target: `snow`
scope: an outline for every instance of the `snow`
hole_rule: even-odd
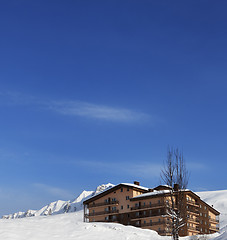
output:
[[[141,189],[148,191],[150,189],[148,188],[134,184],[128,183],[121,183],[121,185],[129,186]]]
[[[40,210],[40,216],[12,219],[0,219],[0,240],[76,240],[128,240],[171,240],[171,237],[160,237],[155,231],[142,229],[130,226],[124,226],[120,224],[112,223],[83,223],[83,212],[82,210],[75,212],[69,212],[66,214],[60,214],[63,206],[67,203],[81,204],[81,202],[89,196],[94,194],[95,191],[89,192],[85,191],[73,201],[58,201],[51,203]],[[227,240],[227,190],[222,191],[204,192],[196,193],[204,200],[221,212],[221,232],[211,235],[207,235],[202,239],[219,240]],[[42,216],[43,211],[48,209],[48,207],[56,210],[55,214],[48,216]],[[200,238],[183,237],[179,239],[186,240],[195,240]]]
[[[29,218],[15,219],[11,220],[7,219],[0,219],[0,239],[3,240],[72,240],[117,240],[142,240],[153,239],[157,240],[166,239],[171,239],[168,237],[160,237],[156,232],[149,230],[144,230],[130,226],[124,226],[120,224],[104,223],[86,223],[82,222],[83,214],[84,212],[80,211],[75,213],[62,214],[50,216],[41,216]]]
[[[171,191],[169,190],[162,190],[158,191],[154,190],[153,192],[146,193],[133,197],[133,199],[137,198],[146,197],[150,196],[163,194],[168,193]]]

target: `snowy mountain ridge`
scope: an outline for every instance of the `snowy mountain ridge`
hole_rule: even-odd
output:
[[[109,183],[107,184],[103,184],[99,186],[94,190],[96,191],[86,191],[84,190],[78,197],[73,200],[64,201],[60,200],[52,202],[49,204],[43,207],[39,210],[28,210],[25,212],[19,212],[7,215],[3,215],[1,219],[12,219],[29,217],[38,216],[45,216],[49,215],[66,213],[79,211],[82,210],[83,206],[83,201],[97,194],[114,186],[113,184]]]

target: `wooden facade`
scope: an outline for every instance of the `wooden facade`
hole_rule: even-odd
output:
[[[153,189],[150,189],[139,186],[139,182],[135,182],[135,184],[120,184],[90,198],[84,202],[84,221],[91,222],[114,222],[149,229],[155,230],[161,235],[171,235],[171,220],[166,213],[170,199],[170,188],[167,186],[159,186]],[[210,234],[219,231],[219,212],[202,200],[201,200],[199,196],[189,190],[183,191],[184,205],[183,211],[185,218],[185,224],[179,232],[180,236],[184,236],[202,234]]]

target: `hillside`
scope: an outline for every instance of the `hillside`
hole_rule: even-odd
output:
[[[58,214],[60,210],[59,206],[63,206],[61,202],[57,201],[56,204],[50,204],[46,206],[52,206],[53,210],[55,205],[56,211],[53,215],[43,216],[30,217],[15,219],[0,219],[0,240],[51,240],[107,240],[150,240],[170,240],[170,237],[162,237],[152,230],[145,230],[130,226],[125,226],[114,223],[85,223],[82,221],[83,217],[83,212],[82,210],[75,212],[70,212],[66,214]],[[221,212],[221,229],[220,234],[206,235],[206,239],[217,240],[227,240],[227,225],[226,227],[227,219],[227,190],[221,191],[199,192],[198,195],[216,208]],[[83,195],[80,195],[77,200],[80,204],[83,199]],[[181,240],[190,240],[190,237],[185,237]],[[99,190],[93,192],[90,194],[96,194],[100,192]],[[41,214],[44,211],[38,210]],[[105,189],[104,185],[101,189]],[[85,192],[84,196],[87,197]]]
[[[227,226],[227,190],[222,190],[220,191],[215,191],[197,192],[197,193],[201,198],[202,199],[209,204],[219,211],[221,213],[220,216],[220,228],[225,228],[223,227]]]

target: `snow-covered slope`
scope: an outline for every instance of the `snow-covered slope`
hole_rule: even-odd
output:
[[[224,228],[227,224],[227,190],[222,190],[220,191],[213,191],[199,192],[197,193],[201,198],[202,199],[210,205],[212,206],[220,212],[220,228]]]
[[[124,226],[120,224],[112,223],[84,223],[83,220],[83,210],[66,214],[59,214],[48,216],[39,216],[30,218],[12,219],[0,219],[0,240],[51,240],[117,240],[171,240],[171,237],[162,237],[152,230],[146,230],[130,226]],[[227,191],[202,192],[197,193],[200,197],[216,208],[221,212],[221,221],[223,224],[227,222]],[[225,225],[221,225],[221,229],[220,234],[192,237],[186,237],[180,239],[184,240],[227,240],[227,228]],[[62,209],[60,201],[51,204],[53,210],[55,208],[57,213]],[[82,193],[85,195],[80,196],[71,202],[76,202],[80,203],[86,197],[86,193]],[[99,188],[93,194],[98,193],[100,188]]]
[[[83,201],[101,192],[114,186],[113,184],[107,183],[109,184],[104,184],[99,186],[94,190],[96,191],[84,191],[76,198],[74,200],[64,201],[59,200],[51,203],[45,206],[39,210],[29,210],[25,212],[20,212],[12,214],[2,216],[3,219],[11,219],[28,217],[35,216],[45,216],[54,214],[58,214],[72,212],[80,211],[83,207]]]
[[[0,239],[3,240],[92,240],[138,240],[157,240],[166,239],[170,240],[170,237],[160,237],[156,232],[148,230],[144,230],[137,228],[129,226],[124,226],[119,224],[105,223],[86,223],[82,222],[83,212],[79,211],[74,213],[54,215],[50,216],[39,216],[34,218],[12,219],[14,220],[2,219],[0,221]]]

